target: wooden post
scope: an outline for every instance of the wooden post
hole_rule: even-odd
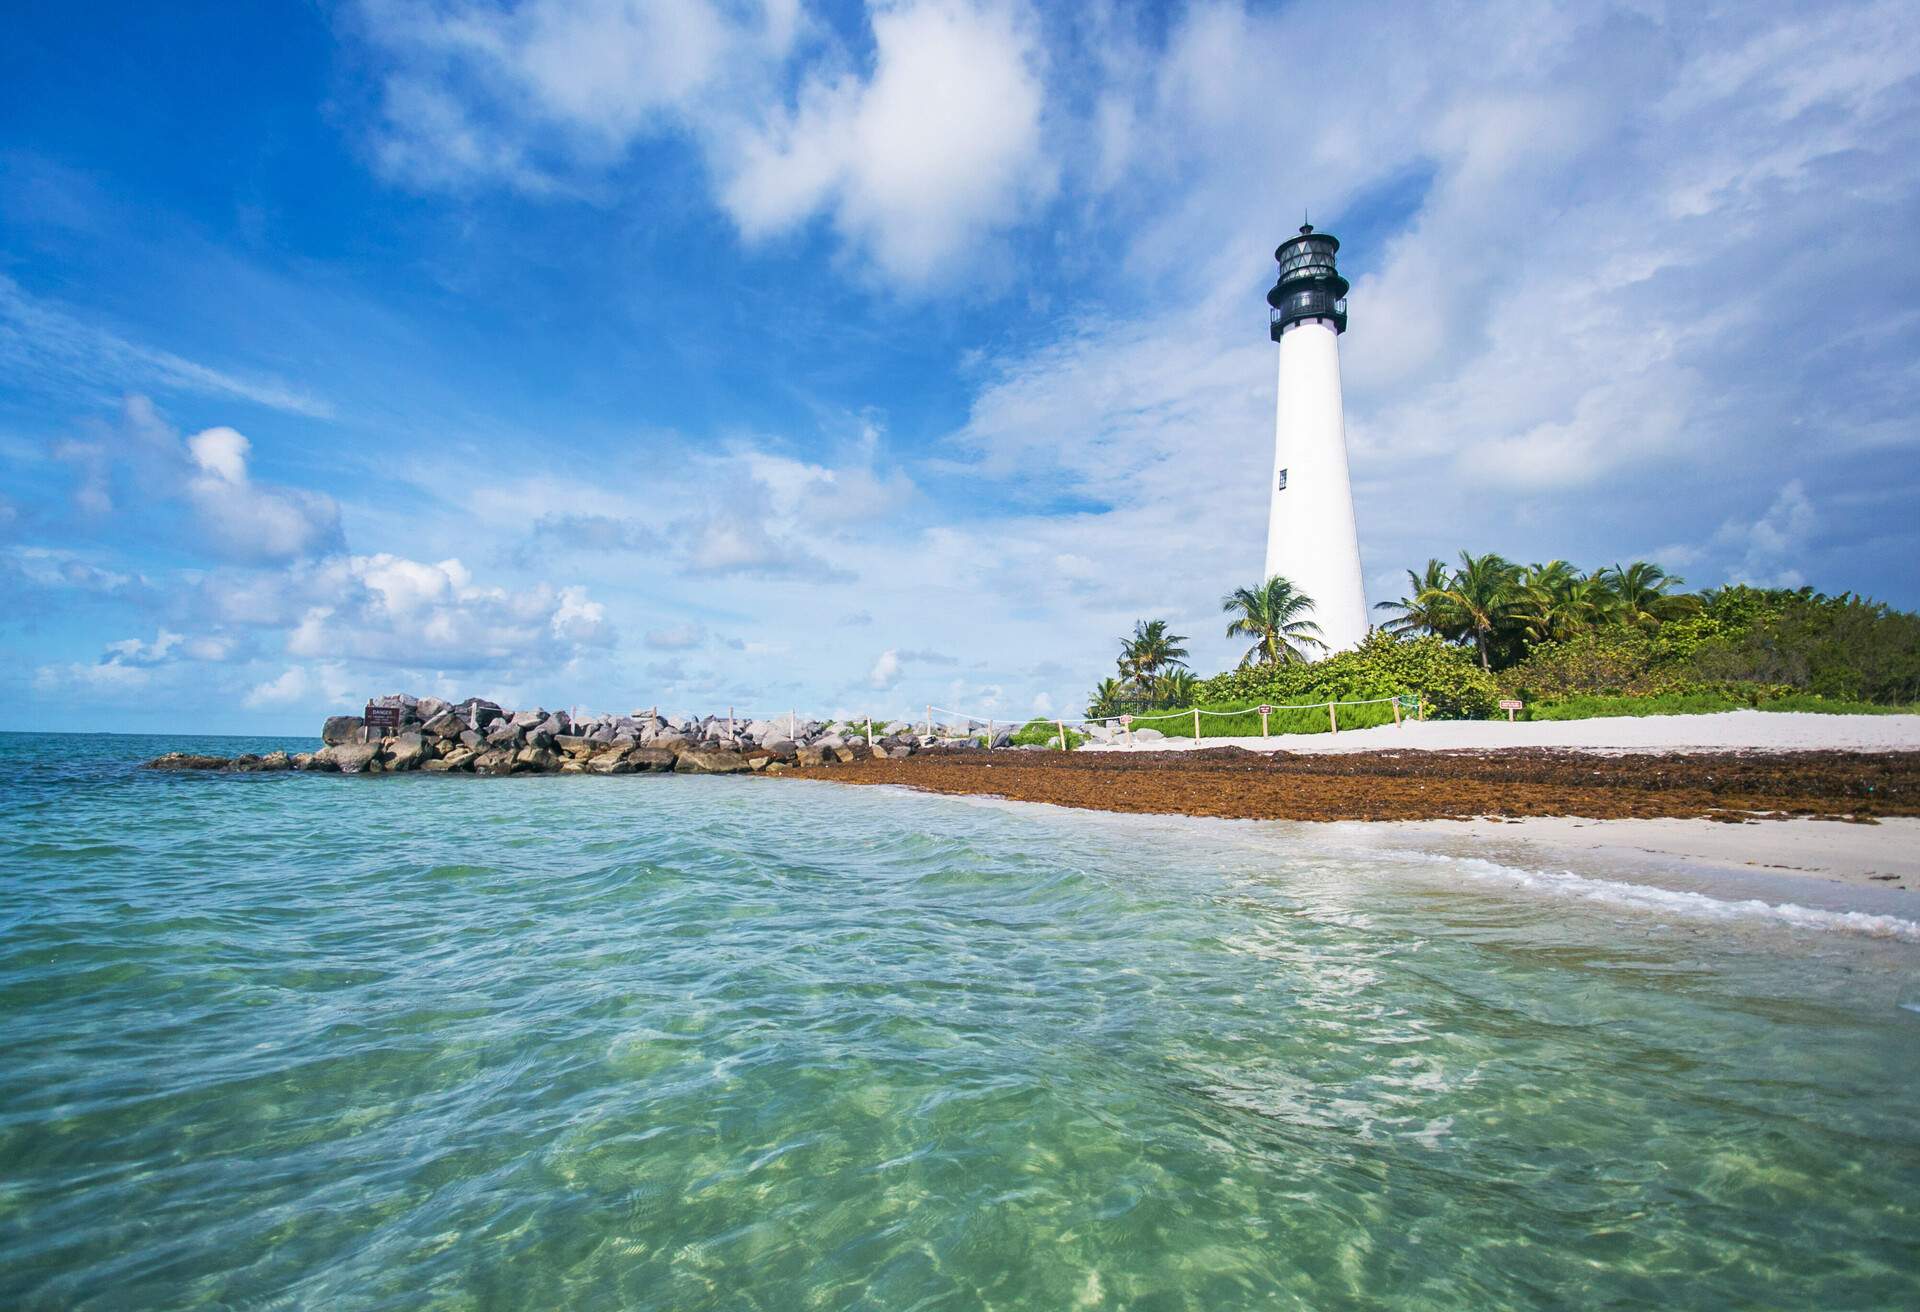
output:
[[[1056,727],[1059,733],[1059,739],[1062,752],[1068,751],[1068,745],[1065,731],[1063,721],[1056,720]]]
[[[989,750],[993,747],[995,734],[994,720],[990,717],[988,724],[987,733],[986,746]]]
[[[1330,732],[1337,733],[1338,731],[1336,703],[1330,701],[1328,704],[1330,723]]]
[[[1131,725],[1133,716],[1129,713],[1123,713],[1120,718],[1122,728],[1126,735],[1127,745],[1131,749],[1135,744]]]
[[[1261,735],[1263,739],[1269,736],[1269,720],[1270,706],[1266,705],[1262,705],[1259,709],[1261,718]]]
[[[789,741],[793,741],[797,736],[797,732],[796,711],[790,709],[789,718]]]
[[[930,704],[926,708],[926,732],[928,736],[932,736],[933,732],[931,714],[931,708]]]
[[[1417,695],[1417,719],[1423,721],[1427,718],[1424,700],[1424,693]]]
[[[1402,724],[1402,713],[1401,708],[1400,699],[1397,694],[1392,700],[1392,707],[1396,728]]]
[[[874,744],[873,722],[870,717],[868,722],[867,739],[867,744],[871,750]]]
[[[729,705],[728,718],[728,733],[729,741],[737,744],[737,736],[735,725],[734,708]]]
[[[1200,714],[1199,707],[1193,708],[1194,739],[1197,745],[1199,743],[1201,735]]]

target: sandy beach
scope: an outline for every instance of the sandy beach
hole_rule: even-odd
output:
[[[1920,889],[1920,717],[1748,713],[1531,723],[1441,722],[1235,744],[1193,743],[1060,753],[980,751],[865,761],[798,773],[857,784],[890,784],[949,794],[986,795],[1086,809],[1231,818],[1325,822],[1365,844],[1504,859],[1531,868],[1567,868],[1690,879],[1736,896],[1756,882],[1824,890],[1835,905],[1913,916]]]
[[[1533,865],[1645,859],[1671,868],[1697,870],[1727,869],[1904,894],[1898,901],[1920,904],[1920,817],[1885,818],[1871,824],[1808,818],[1753,820],[1737,824],[1677,817],[1597,820],[1575,817],[1532,817],[1516,820],[1414,821],[1365,826],[1382,844],[1515,853]]]

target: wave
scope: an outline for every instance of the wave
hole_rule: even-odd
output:
[[[1442,863],[1482,881],[1646,911],[1715,920],[1761,919],[1801,929],[1841,933],[1920,944],[1920,921],[1884,914],[1812,908],[1789,902],[1768,902],[1757,898],[1731,899],[1637,882],[1596,878],[1564,870],[1528,870],[1481,858],[1426,852],[1400,852],[1392,855],[1401,861]]]

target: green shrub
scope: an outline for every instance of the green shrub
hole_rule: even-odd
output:
[[[1617,696],[1585,695],[1530,705],[1521,718],[1538,721],[1627,716],[1706,714],[1751,708],[1763,711],[1838,714],[1893,714],[1914,712],[1915,708],[1879,705],[1874,703],[1830,699],[1795,692],[1778,685],[1738,684],[1673,693]]]
[[[1235,707],[1255,705],[1367,700],[1404,694],[1420,696],[1431,718],[1483,718],[1494,711],[1501,692],[1491,676],[1480,670],[1471,653],[1430,636],[1403,641],[1376,631],[1359,647],[1310,664],[1290,666],[1255,666],[1218,675],[1199,684],[1197,701],[1204,707]],[[1391,708],[1379,707],[1390,723]],[[1355,708],[1342,708],[1343,717]]]
[[[1009,740],[1012,746],[1040,746],[1060,750],[1061,731],[1054,721],[1036,718],[1023,725]],[[1077,749],[1087,741],[1086,736],[1071,728],[1064,730],[1069,750]]]

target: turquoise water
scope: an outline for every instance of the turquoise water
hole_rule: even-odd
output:
[[[1892,1308],[1920,1306],[1920,1015],[1910,1010],[1920,945],[1827,925],[1554,894],[1465,864],[1346,850],[1301,828],[1090,815],[800,782],[728,778],[189,776],[136,773],[130,763],[192,739],[0,739],[0,1308],[651,1309]]]

